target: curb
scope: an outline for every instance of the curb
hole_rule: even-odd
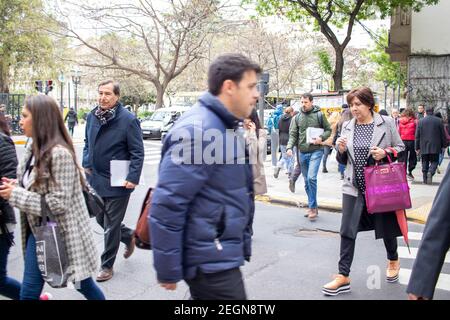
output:
[[[25,145],[26,144],[26,140],[14,140],[14,144],[17,145]]]
[[[255,195],[255,200],[260,202],[291,207],[302,208],[307,207],[307,202],[299,200],[293,200],[295,199],[268,195]],[[408,209],[406,213],[408,221],[414,222],[416,223],[425,224],[427,220],[428,214],[432,205],[432,201],[415,209],[409,210]],[[319,209],[323,209],[328,211],[337,212],[342,212],[342,206],[341,204],[323,201],[318,200],[319,205]]]

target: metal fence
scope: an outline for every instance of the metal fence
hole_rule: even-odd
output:
[[[25,94],[16,94],[0,93],[0,105],[6,105],[6,114],[11,116],[12,121],[11,122],[11,129],[13,133],[18,134],[22,133],[19,124],[20,119],[23,105],[25,100]]]

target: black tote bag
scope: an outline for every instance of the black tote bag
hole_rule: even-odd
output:
[[[67,281],[69,276],[68,271],[68,259],[66,249],[61,235],[60,228],[57,224],[45,200],[45,196],[41,194],[41,206],[42,218],[41,225],[36,227],[35,231],[37,263],[43,279],[53,288],[63,288],[67,286]]]

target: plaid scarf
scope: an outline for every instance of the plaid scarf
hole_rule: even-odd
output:
[[[114,118],[117,110],[118,104],[117,105],[110,109],[105,109],[107,110],[102,109],[100,106],[96,109],[94,114],[98,119],[102,125],[104,125],[108,122]]]

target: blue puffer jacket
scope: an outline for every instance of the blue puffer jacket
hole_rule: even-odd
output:
[[[228,153],[223,155],[217,150],[218,159],[211,164],[206,164],[202,156],[199,164],[176,163],[173,159],[179,152],[180,147],[184,146],[194,160],[194,150],[207,153],[211,139],[204,137],[196,144],[186,139],[180,141],[179,137],[203,134],[209,129],[214,129],[222,138],[227,129],[236,128],[242,121],[234,117],[215,96],[207,93],[200,98],[199,103],[179,119],[166,137],[163,147],[159,173],[159,180],[152,199],[151,212],[149,220],[154,258],[154,263],[158,280],[165,283],[174,283],[184,279],[193,279],[198,269],[206,273],[214,273],[238,267],[244,264],[244,259],[249,261],[251,253],[251,240],[254,205],[253,179],[250,165],[236,161],[237,157]],[[222,160],[228,156],[227,161],[233,160],[235,164],[224,164]],[[227,139],[220,150],[226,150]]]
[[[142,169],[145,155],[140,124],[135,115],[128,111],[120,103],[117,108],[115,117],[103,126],[94,114],[96,108],[91,111],[87,117],[85,141],[82,166],[92,170],[92,175],[88,176],[89,182],[101,197],[123,197],[128,195],[134,190],[123,187],[111,187],[110,178],[110,160],[130,160],[130,169],[126,180],[138,185]]]
[[[279,126],[279,121],[283,113],[283,105],[277,105],[276,109],[275,110],[272,115],[271,115],[267,121],[267,128],[269,132],[269,135],[272,131],[272,129],[279,129],[278,124]]]

